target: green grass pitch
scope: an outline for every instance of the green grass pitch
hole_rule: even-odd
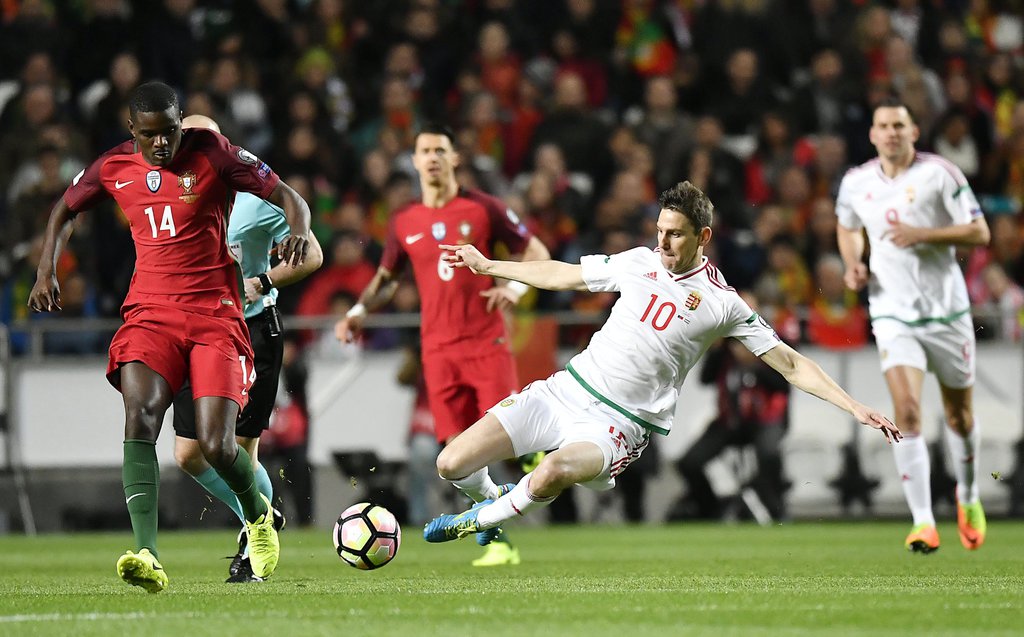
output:
[[[481,551],[470,539],[442,545],[426,545],[416,528],[406,528],[399,556],[385,568],[365,573],[347,566],[336,557],[327,531],[286,529],[282,534],[282,561],[273,579],[260,585],[223,584],[234,535],[229,531],[162,533],[161,558],[170,578],[170,590],[153,596],[121,582],[114,573],[115,559],[131,544],[130,533],[0,537],[0,635],[86,635],[308,637],[317,636],[464,636],[626,637],[692,635],[930,635],[1020,635],[1024,629],[1024,522],[990,522],[988,543],[975,553],[960,547],[954,523],[941,523],[942,549],[929,556],[907,554],[901,545],[909,523],[798,523],[766,528],[749,525],[588,526],[516,528],[513,536],[524,555],[520,566],[482,569],[468,565]]]

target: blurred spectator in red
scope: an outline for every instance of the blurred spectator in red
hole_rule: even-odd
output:
[[[794,164],[803,167],[811,164],[815,155],[815,148],[808,139],[794,136],[787,116],[780,111],[766,111],[760,117],[760,125],[756,149],[745,163],[745,184],[746,200],[749,205],[757,206],[768,202],[778,197],[781,177],[786,169]]]
[[[466,105],[466,110],[460,118],[473,133],[471,146],[460,145],[460,151],[464,160],[468,160],[484,172],[493,172],[504,168],[504,147],[503,128],[500,117],[498,100],[490,92],[484,91],[471,96]]]
[[[554,177],[545,172],[535,171],[525,194],[525,219],[527,227],[547,246],[553,258],[560,258],[568,244],[576,238],[577,228],[575,221],[559,204],[556,194]]]
[[[590,57],[582,53],[576,36],[570,29],[557,29],[551,37],[551,50],[557,63],[557,73],[571,72],[577,74],[583,79],[587,89],[589,107],[599,108],[605,105],[608,97],[607,70],[600,58]]]
[[[376,269],[365,257],[362,243],[358,234],[341,232],[332,239],[330,247],[330,262],[326,264],[312,276],[303,291],[296,309],[296,314],[310,316],[324,316],[329,314],[332,298],[338,292],[346,292],[356,298],[373,277]]]
[[[537,146],[533,159],[533,170],[516,175],[512,183],[512,191],[522,194],[526,192],[536,173],[543,173],[551,177],[555,195],[559,207],[569,214],[578,227],[582,225],[588,226],[590,222],[589,218],[591,211],[587,205],[593,193],[593,184],[589,176],[580,172],[569,173],[561,149],[555,144],[548,143]]]
[[[521,71],[521,62],[518,56],[510,47],[510,38],[505,25],[495,20],[483,25],[479,32],[476,54],[476,59],[484,87],[495,97],[502,109],[511,109],[517,101],[517,94]]]
[[[834,198],[830,196],[819,196],[812,200],[810,208],[810,215],[803,239],[803,256],[805,263],[814,264],[827,254],[838,254],[838,244],[836,236],[836,227],[838,222],[835,210]]]
[[[845,267],[840,257],[836,254],[826,254],[819,258],[815,265],[815,286],[817,292],[811,305],[808,318],[808,338],[811,343],[833,349],[859,349],[868,343],[868,318],[866,310],[859,302],[856,293],[846,287],[843,278]]]
[[[886,75],[885,48],[887,40],[892,33],[890,10],[882,4],[868,4],[862,6],[853,26],[854,34],[850,50],[846,52],[846,68],[860,82],[868,81],[872,78]]]
[[[807,267],[802,258],[792,237],[788,232],[775,237],[768,247],[767,269],[761,277],[773,280],[781,296],[781,304],[787,308],[795,308],[809,305],[812,297],[812,279]]]
[[[503,167],[506,176],[512,177],[520,173],[526,163],[530,142],[536,127],[544,118],[542,107],[544,96],[541,80],[527,72],[521,76],[517,88],[517,99],[507,114],[506,124],[503,132],[505,152],[505,163]]]
[[[995,322],[998,337],[1013,342],[1020,342],[1024,325],[1024,288],[1011,280],[1002,267],[997,263],[990,263],[983,271],[984,282],[988,292],[988,300],[980,306],[982,313],[982,324]]]
[[[797,165],[790,165],[782,170],[779,176],[777,202],[784,216],[788,227],[795,237],[802,237],[805,232],[807,223],[812,213],[811,185],[807,172],[801,167]]]
[[[840,135],[824,134],[817,137],[813,144],[815,149],[813,162],[809,168],[809,173],[811,180],[811,191],[813,197],[826,197],[836,199],[840,182],[848,167],[846,142]]]

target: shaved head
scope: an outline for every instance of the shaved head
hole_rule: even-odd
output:
[[[220,126],[212,119],[204,115],[194,114],[187,116],[182,119],[182,128],[205,128],[220,133]]]

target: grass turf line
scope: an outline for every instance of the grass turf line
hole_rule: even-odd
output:
[[[636,637],[656,631],[665,635],[964,635],[1017,635],[1024,615],[1024,524],[1019,522],[991,521],[988,541],[981,550],[969,553],[960,546],[954,523],[941,523],[942,550],[929,556],[907,554],[901,543],[909,525],[892,523],[798,523],[766,528],[749,525],[588,526],[515,529],[524,562],[517,567],[473,568],[468,563],[481,552],[471,540],[428,546],[413,527],[406,528],[398,558],[383,569],[361,573],[337,559],[327,531],[285,530],[280,568],[271,581],[256,585],[223,584],[235,535],[230,531],[161,533],[160,558],[170,577],[170,590],[154,596],[120,582],[113,570],[117,556],[130,546],[130,533],[0,537],[0,635],[123,635],[198,637],[256,633],[278,637],[328,635],[475,635],[527,637],[531,635]]]

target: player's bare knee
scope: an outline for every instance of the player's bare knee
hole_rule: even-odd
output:
[[[906,401],[895,406],[894,411],[897,426],[905,433],[910,433],[912,434],[920,432],[921,426],[921,406],[913,401]]]
[[[567,462],[563,461],[557,457],[547,456],[531,475],[529,486],[531,493],[540,497],[553,497],[576,482],[576,477],[572,466]]]
[[[966,408],[960,408],[947,411],[946,418],[948,426],[956,433],[961,436],[967,436],[973,427],[973,417],[970,409]]]
[[[125,430],[127,439],[156,440],[163,418],[165,408],[155,402],[134,399],[125,401],[126,426]]]
[[[233,463],[237,454],[237,446],[226,444],[223,439],[216,437],[208,437],[199,440],[203,456],[208,463],[215,468],[227,468]]]
[[[436,467],[439,475],[446,480],[454,480],[465,477],[469,473],[462,471],[462,465],[456,452],[452,451],[452,447],[445,447],[439,454],[436,461]]]

